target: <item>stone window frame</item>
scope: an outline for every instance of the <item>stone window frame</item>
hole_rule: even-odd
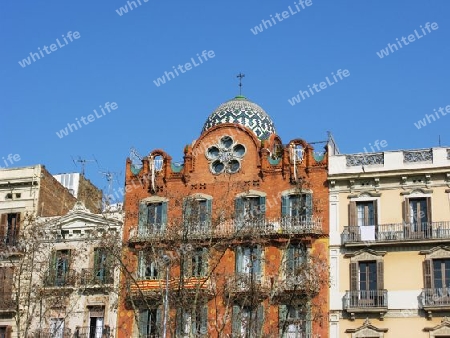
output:
[[[351,333],[351,338],[363,338],[367,337],[376,338],[383,338],[385,337],[384,333],[388,332],[388,328],[379,328],[371,324],[370,320],[367,318],[363,324],[363,325],[358,328],[354,329],[348,329],[344,332],[347,333]]]

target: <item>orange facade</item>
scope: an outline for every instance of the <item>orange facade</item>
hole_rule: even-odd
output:
[[[122,272],[117,331],[119,337],[238,337],[277,337],[297,333],[299,337],[328,337],[328,235],[329,231],[327,173],[327,153],[318,154],[305,140],[296,139],[284,145],[277,135],[268,115],[258,106],[242,97],[237,97],[219,107],[208,119],[199,138],[184,148],[184,165],[175,165],[163,150],[155,150],[142,160],[142,166],[137,167],[127,159],[125,185],[126,184],[123,263],[127,270]]]

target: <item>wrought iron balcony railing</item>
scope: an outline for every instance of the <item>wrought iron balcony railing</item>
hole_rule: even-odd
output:
[[[108,269],[104,268],[96,269],[92,268],[90,269],[82,269],[80,279],[80,284],[86,286],[105,285],[113,283],[113,272]]]
[[[450,309],[450,288],[423,288],[420,297],[420,302],[423,308],[437,308]]]
[[[261,275],[249,273],[236,273],[233,275],[226,279],[226,283],[225,288],[228,295],[235,294],[245,293],[249,292],[260,293],[269,293],[269,287]]]
[[[44,281],[44,285],[47,287],[71,287],[75,286],[76,282],[76,278],[77,276],[76,271],[72,270],[63,271],[59,271],[55,270],[56,271],[51,271],[45,276]]]
[[[143,226],[135,228],[130,231],[130,242],[138,242],[152,239],[157,240],[168,238],[175,239],[180,239],[185,236],[190,239],[203,238],[228,238],[257,235],[262,236],[296,235],[307,234],[322,234],[322,222],[320,218],[309,216],[285,216],[275,219],[270,219],[258,217],[244,218],[238,218],[220,223],[216,225],[210,225],[209,222],[194,224],[183,225],[150,226]]]
[[[57,330],[50,328],[47,328],[43,329],[37,330],[28,334],[27,338],[72,338],[72,334],[70,329],[65,329],[67,328],[61,329],[57,329]]]
[[[356,310],[354,309],[366,310],[383,308],[387,308],[388,305],[387,290],[355,290],[351,291],[346,291],[344,298],[344,309],[349,310]]]
[[[341,235],[343,243],[383,242],[398,241],[412,241],[435,240],[450,239],[450,221],[443,221],[441,222],[429,222],[417,224],[408,224],[404,223],[386,224],[367,226],[348,226],[344,227],[344,231]]]
[[[109,327],[87,326],[89,327],[76,327],[73,337],[76,338],[109,338],[110,336],[110,331]]]

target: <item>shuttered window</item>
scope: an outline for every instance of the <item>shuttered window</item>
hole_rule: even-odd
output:
[[[160,333],[160,328],[162,324],[161,320],[162,316],[162,308],[153,308],[151,309],[141,310],[139,314],[139,338],[158,337]]]
[[[286,267],[285,271],[287,276],[291,276],[298,275],[302,266],[306,259],[306,250],[304,245],[298,244],[294,245],[290,244],[286,249],[285,257],[286,261]]]
[[[12,304],[13,281],[13,268],[11,267],[1,267],[0,270],[0,309],[2,309],[2,305],[6,306],[6,308],[11,308]]]
[[[279,325],[280,337],[284,338],[297,337],[309,337],[309,334],[311,334],[311,321],[307,319],[309,318],[306,307],[304,305],[284,304],[280,305],[278,310],[279,316]]]
[[[242,274],[253,274],[258,280],[261,276],[261,260],[262,250],[261,246],[251,247],[240,247],[240,246],[236,248],[236,254],[235,252],[236,258],[236,272]]]
[[[313,212],[312,203],[312,194],[294,194],[282,196],[282,216],[299,217],[311,217]]]
[[[350,289],[353,291],[367,291],[384,290],[384,262],[380,260],[375,261],[370,261],[350,262]]]
[[[235,199],[235,215],[238,220],[261,219],[265,218],[266,204],[266,198],[263,196],[250,196],[246,197],[239,197]]]
[[[351,201],[349,204],[349,226],[364,226],[377,225],[378,221],[377,200],[371,201]]]
[[[420,198],[406,198],[404,204],[404,210],[405,222],[410,225],[412,233],[413,232],[425,233],[431,229],[430,223],[432,222],[431,207],[431,197],[422,197]]]
[[[262,333],[264,320],[264,308],[262,304],[256,307],[233,305],[232,322],[232,331],[233,337],[260,337]]]
[[[184,223],[194,230],[201,229],[209,228],[211,224],[212,206],[212,199],[206,199],[186,198],[183,203],[183,215]]]
[[[13,246],[17,245],[18,237],[19,239],[20,225],[20,213],[10,213],[6,214],[2,214],[0,217],[0,239],[1,243],[7,246]]]
[[[185,278],[196,277],[198,278],[207,276],[208,272],[208,248],[199,248],[192,251],[185,255],[183,263],[184,265],[183,269]]]
[[[164,231],[167,221],[167,202],[160,202],[156,203],[141,203],[139,207],[139,222],[138,227],[140,233],[158,233]]]
[[[159,279],[159,270],[157,260],[153,257],[144,251],[139,251],[138,256],[138,278],[141,279]]]
[[[53,286],[62,286],[66,284],[69,280],[69,270],[70,264],[71,250],[59,250],[52,253],[50,261],[49,274],[48,278],[47,283]]]
[[[177,333],[177,337],[187,337],[205,335],[208,333],[208,308],[206,304],[191,309],[178,308],[177,312],[176,329]]]

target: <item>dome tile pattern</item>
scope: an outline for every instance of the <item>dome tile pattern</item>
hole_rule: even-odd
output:
[[[202,133],[217,125],[225,123],[236,123],[245,126],[252,130],[260,140],[268,139],[270,135],[276,133],[273,122],[269,116],[261,107],[242,96],[238,96],[222,104],[208,117],[203,127]]]

